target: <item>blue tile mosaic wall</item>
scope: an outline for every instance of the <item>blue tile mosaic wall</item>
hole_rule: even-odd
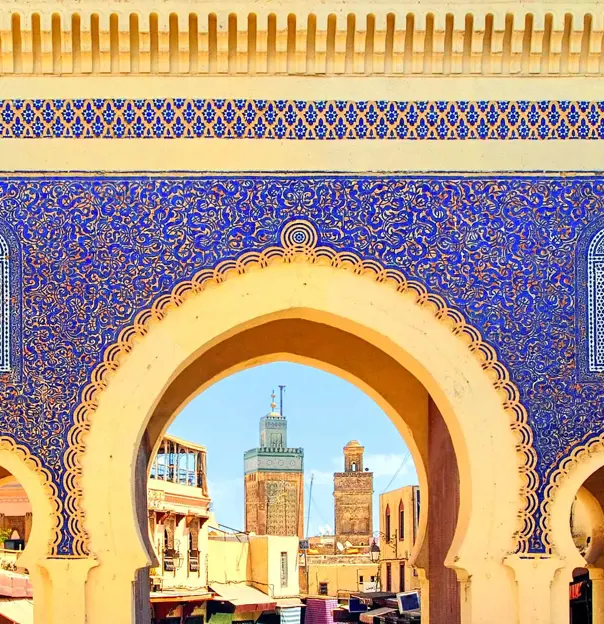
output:
[[[15,334],[21,367],[0,375],[0,429],[31,450],[52,473],[63,498],[64,455],[78,397],[106,348],[139,311],[202,268],[278,243],[280,229],[288,220],[303,217],[315,224],[321,244],[337,250],[352,250],[360,256],[400,270],[459,309],[497,351],[519,389],[532,426],[542,489],[552,470],[569,451],[603,430],[604,377],[597,372],[586,378],[580,371],[578,354],[584,342],[576,312],[586,306],[585,257],[579,244],[582,233],[604,227],[604,176],[498,176],[397,176],[375,177],[334,175],[232,176],[8,176],[0,179],[0,217],[3,229],[19,242],[10,257],[22,262],[22,290],[16,305],[22,304],[22,336]],[[65,529],[58,553],[70,553],[72,538]],[[543,551],[539,527],[529,543],[533,551]]]
[[[570,101],[355,101],[319,101],[220,99],[174,99],[0,100],[0,138],[199,138],[326,140],[365,139],[445,140],[453,139],[506,140],[604,139],[604,102]]]

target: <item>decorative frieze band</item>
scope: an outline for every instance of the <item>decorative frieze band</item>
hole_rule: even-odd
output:
[[[140,74],[359,75],[576,75],[604,73],[604,25],[602,12],[576,8],[574,12],[481,11],[465,13],[450,7],[442,11],[417,10],[409,13],[402,8],[388,12],[374,6],[370,12],[345,7],[318,7],[315,13],[255,11],[195,11],[199,6],[178,7],[172,12],[133,12],[125,2],[117,12],[86,10],[53,12],[46,7],[38,12],[5,9],[0,15],[0,73],[23,75]]]
[[[150,99],[0,100],[0,138],[17,138],[164,139],[183,138],[325,140],[350,140],[367,139],[390,140],[529,140],[604,139],[604,101],[589,102],[583,101],[383,101],[203,99]]]

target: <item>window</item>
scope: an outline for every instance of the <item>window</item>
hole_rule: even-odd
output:
[[[364,581],[364,577],[365,576],[361,575],[359,577],[359,583],[361,583],[361,585]]]
[[[386,592],[391,592],[392,590],[392,573],[391,564],[387,562],[386,567]]]
[[[405,535],[404,530],[405,526],[404,513],[404,506],[402,500],[399,503],[399,539],[400,541],[404,540]]]
[[[282,589],[288,585],[288,552],[281,552],[280,561],[280,582]]]
[[[592,238],[587,251],[587,306],[588,328],[588,370],[594,372],[604,372],[604,229],[602,229]]]
[[[319,595],[328,595],[328,583],[326,582],[320,582],[319,585]]]
[[[386,541],[389,542],[390,540],[390,528],[391,530],[390,521],[390,510],[389,505],[386,506],[385,515],[385,531],[384,529],[385,537]]]
[[[357,466],[356,462],[352,462],[351,467],[352,472],[356,472],[357,470]]]
[[[404,593],[405,589],[405,563],[401,563],[399,566],[399,591]]]

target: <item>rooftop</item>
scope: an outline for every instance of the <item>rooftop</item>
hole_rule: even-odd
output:
[[[194,450],[206,452],[206,447],[202,445],[174,436],[170,435],[165,435],[163,439],[171,441],[176,443],[184,447]]]

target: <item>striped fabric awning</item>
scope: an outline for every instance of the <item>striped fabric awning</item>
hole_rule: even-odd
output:
[[[0,600],[0,615],[15,624],[34,624],[33,613],[33,600],[30,598],[18,598],[14,599],[1,597]]]
[[[280,620],[280,624],[300,624],[301,618],[301,607],[286,607],[284,608],[279,608]]]
[[[236,613],[258,611],[273,611],[277,605],[276,599],[272,598],[253,587],[242,584],[225,584],[212,582],[211,589],[218,595],[217,600],[229,602],[235,607],[234,612]]]

